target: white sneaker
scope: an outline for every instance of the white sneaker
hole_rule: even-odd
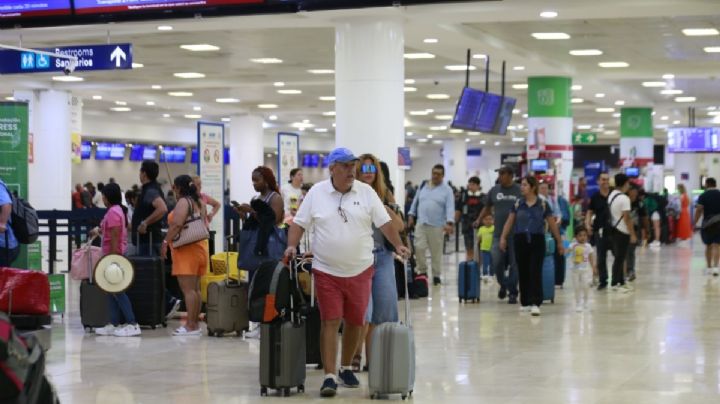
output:
[[[169,320],[174,318],[178,312],[179,309],[181,304],[181,299],[175,299],[173,306],[166,316],[166,320]]]
[[[717,268],[712,268],[712,275],[716,277],[720,275],[720,269],[716,267]]]
[[[541,313],[539,307],[537,306],[532,306],[530,310],[532,316],[540,316]]]
[[[94,329],[95,334],[103,336],[106,336],[113,335],[117,327],[111,324],[107,324],[106,326]]]
[[[129,324],[125,326],[115,330],[113,335],[117,337],[129,337],[138,336],[141,334],[141,330],[138,324]]]
[[[249,339],[259,339],[260,337],[260,326],[257,326],[253,329],[243,333],[244,338]]]
[[[519,309],[520,312],[523,313],[529,312],[531,309],[531,307],[529,306],[520,306]]]
[[[617,291],[619,290],[619,286],[617,285],[613,285],[612,287],[611,285],[611,290],[613,291]]]
[[[634,289],[628,285],[626,284],[619,286],[618,290],[623,293],[628,293],[633,291]]]
[[[182,326],[178,328],[173,332],[173,336],[198,336],[202,335],[202,330],[199,328],[195,330],[189,330],[184,326]]]

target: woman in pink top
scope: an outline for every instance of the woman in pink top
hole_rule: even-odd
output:
[[[211,212],[206,214],[206,224],[208,225],[212,221],[214,217],[220,210],[222,206],[220,202],[208,195],[202,192],[202,184],[200,176],[193,176],[192,178],[201,200],[205,205],[212,207]]]
[[[125,255],[127,248],[127,208],[122,205],[122,194],[118,184],[112,183],[105,186],[102,191],[103,202],[108,209],[99,227],[92,230],[91,235],[102,235],[102,256],[112,254]],[[125,292],[108,294],[108,299],[111,323],[103,327],[94,329],[97,335],[111,335],[122,337],[140,336],[141,332],[134,315],[130,301]]]

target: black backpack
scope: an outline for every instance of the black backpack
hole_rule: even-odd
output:
[[[249,290],[249,320],[253,322],[269,323],[279,320],[288,319],[291,313],[301,313],[304,309],[304,299],[300,290],[297,278],[297,274],[281,261],[268,260],[261,263],[253,275]]]
[[[9,195],[12,201],[12,208],[10,225],[16,238],[20,244],[32,244],[39,238],[39,222],[37,213],[33,207],[25,200],[15,196],[5,185],[5,188]]]

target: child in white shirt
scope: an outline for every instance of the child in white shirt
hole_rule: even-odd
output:
[[[595,255],[593,247],[588,242],[588,234],[586,229],[582,226],[578,226],[575,230],[575,237],[568,250],[567,264],[573,283],[577,313],[589,309],[589,291],[592,274],[596,271],[595,266]]]

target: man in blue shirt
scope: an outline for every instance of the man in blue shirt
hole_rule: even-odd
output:
[[[11,227],[10,219],[12,210],[12,198],[4,182],[0,179],[0,267],[9,267],[17,258],[19,254],[19,246]]]
[[[442,259],[444,234],[451,234],[453,230],[455,208],[454,195],[452,190],[448,184],[443,182],[445,170],[443,165],[438,164],[433,167],[431,181],[419,189],[412,203],[408,217],[408,226],[412,228],[417,223],[415,230],[415,245],[418,273],[426,275],[428,270],[426,258],[426,250],[430,248],[431,262],[431,274],[435,274],[433,280],[436,285],[441,284],[440,275],[442,271]]]

